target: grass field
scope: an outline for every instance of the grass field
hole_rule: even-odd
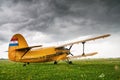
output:
[[[83,60],[73,61],[73,65],[72,63],[71,65],[64,62],[59,62],[59,64],[55,65],[52,62],[48,63],[32,63],[28,65],[25,67],[22,66],[22,63],[19,63],[13,62],[6,60],[0,60],[0,80],[120,80],[120,59],[86,59],[88,60]]]

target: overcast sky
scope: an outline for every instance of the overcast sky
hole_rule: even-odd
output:
[[[28,42],[29,45],[36,45],[48,43],[58,42],[75,39],[80,39],[80,37],[98,35],[109,33],[112,35],[108,38],[103,40],[99,40],[94,42],[91,42],[88,46],[89,49],[99,51],[99,54],[95,56],[98,57],[120,57],[120,48],[119,50],[120,43],[120,15],[120,0],[0,0],[0,58],[3,57],[7,58],[7,53],[2,52],[8,49],[9,42],[11,37],[16,33],[21,33],[25,37]],[[75,46],[77,47],[74,47],[73,52],[76,53],[82,50],[80,46],[76,45]]]

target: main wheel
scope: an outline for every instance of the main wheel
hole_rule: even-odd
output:
[[[67,62],[70,64],[72,64],[72,61]]]
[[[29,65],[29,62],[27,62],[27,65]]]
[[[57,64],[57,61],[54,61],[54,64]]]
[[[26,63],[24,63],[23,66],[24,68],[26,65]]]

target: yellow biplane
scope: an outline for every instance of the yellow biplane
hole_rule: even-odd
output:
[[[11,61],[19,62],[23,62],[25,63],[24,66],[26,66],[26,64],[27,64],[35,62],[47,62],[54,61],[54,64],[58,64],[56,63],[61,60],[65,60],[70,64],[73,62],[69,60],[69,58],[73,58],[82,57],[91,56],[97,54],[97,52],[96,52],[85,54],[84,50],[84,46],[85,42],[98,39],[103,38],[110,36],[110,34],[107,34],[91,38],[90,38],[83,40],[73,42],[57,46],[49,47],[42,47],[42,45],[34,46],[28,46],[28,45],[24,37],[20,34],[15,34],[11,39],[9,45],[8,52],[8,56]],[[74,56],[73,55],[74,54],[71,54],[70,50],[74,44],[79,44],[77,43],[82,43],[83,45],[83,51],[82,55]],[[69,48],[64,48],[67,46],[69,46]],[[71,57],[68,57],[68,55],[72,55]]]

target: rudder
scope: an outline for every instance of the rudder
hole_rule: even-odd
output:
[[[27,47],[28,47],[28,45],[24,37],[20,34],[17,34],[13,35],[13,36],[10,41],[8,51],[8,56],[10,60],[15,60],[16,54],[16,52],[17,54],[16,49]]]

